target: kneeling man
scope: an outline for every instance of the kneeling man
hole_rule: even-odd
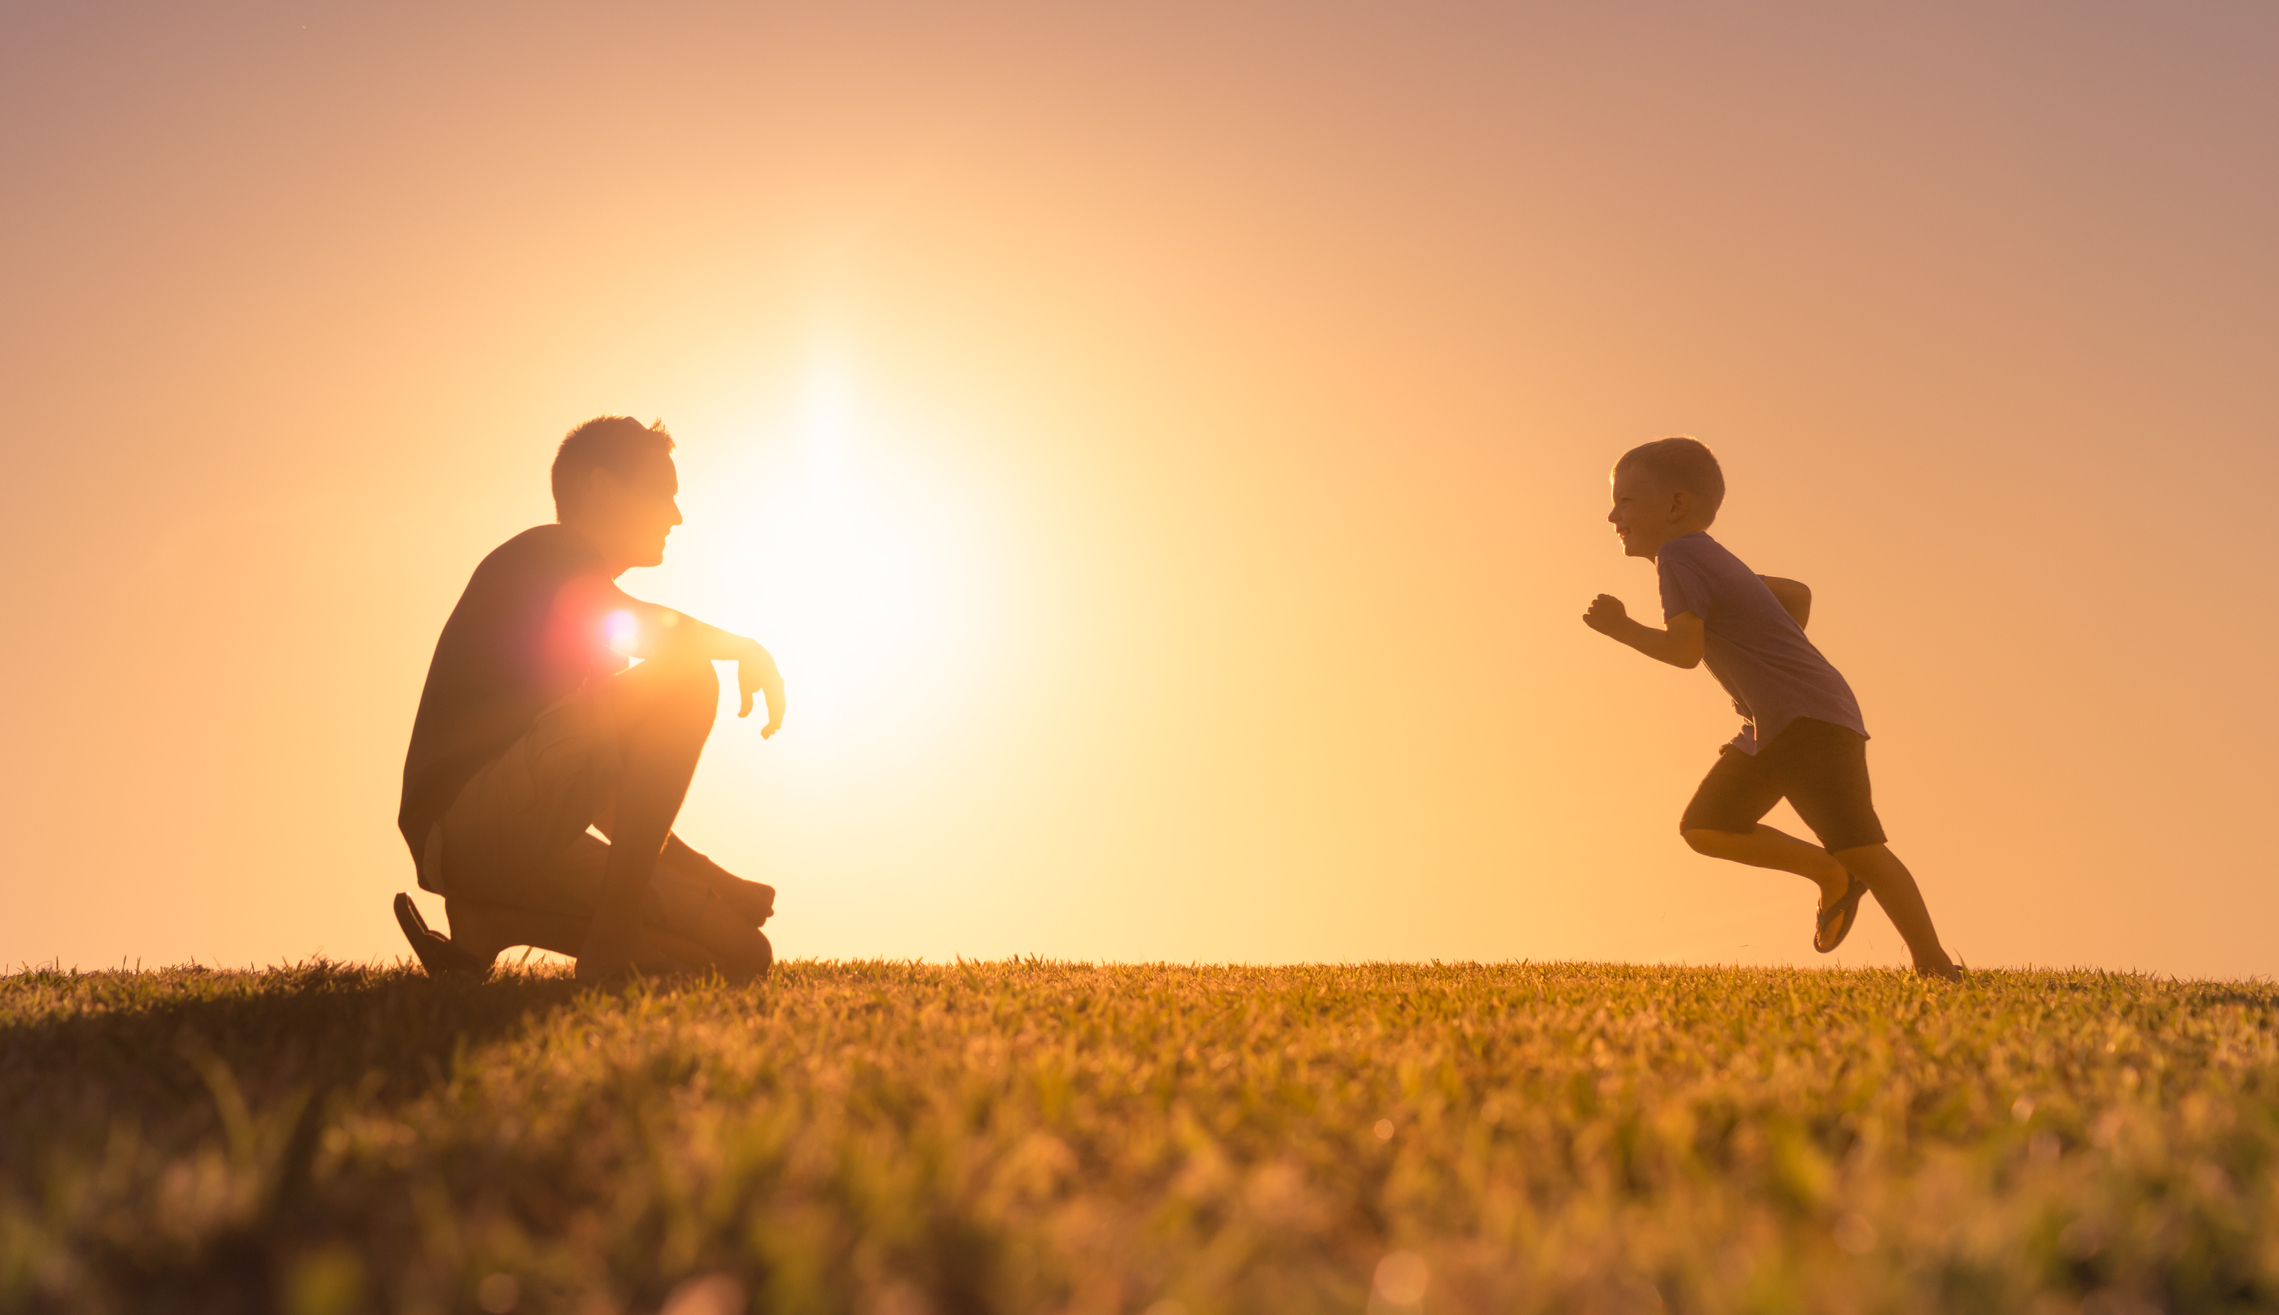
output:
[[[757,643],[624,594],[613,581],[628,568],[659,565],[669,531],[681,522],[672,440],[663,428],[612,415],[580,424],[561,443],[551,474],[558,521],[517,534],[482,560],[443,629],[427,676],[405,764],[399,825],[417,864],[419,886],[444,896],[451,936],[430,932],[407,895],[395,897],[398,919],[429,972],[484,976],[501,950],[527,944],[576,956],[579,979],[606,979],[633,970],[709,970],[745,979],[768,971],[773,953],[759,927],[773,913],[773,888],[737,878],[681,841],[671,830],[718,711],[717,659],[737,662],[742,716],[764,695],[771,737],[784,717],[783,684],[771,656]]]

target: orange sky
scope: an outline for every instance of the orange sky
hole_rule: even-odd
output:
[[[18,640],[6,650],[2,963],[243,962],[400,953],[385,901],[413,877],[393,824],[402,751],[435,633],[481,554],[549,513],[544,466],[566,427],[605,410],[666,419],[680,440],[688,525],[630,591],[757,634],[784,658],[793,700],[783,735],[723,723],[681,831],[734,869],[780,886],[779,954],[1245,960],[1527,957],[1812,963],[1808,885],[1692,856],[1674,820],[1734,719],[1706,674],[1656,667],[1576,620],[1602,589],[1650,611],[1654,583],[1601,523],[1611,458],[1644,438],[1692,432],[1721,453],[1733,489],[1716,533],[1753,565],[1815,586],[1814,636],[1861,693],[1883,818],[1963,959],[2224,974],[2279,972],[2267,813],[2278,719],[2265,488],[2279,472],[2271,362],[2279,345],[2279,10],[2269,5],[1046,6],[976,5],[466,6],[13,6],[0,15],[0,377],[11,418],[0,510]],[[1838,960],[1903,963],[1896,934],[1872,915]]]

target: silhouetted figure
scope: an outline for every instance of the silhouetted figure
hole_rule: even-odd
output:
[[[427,676],[406,760],[399,825],[418,865],[419,885],[444,897],[451,937],[430,933],[407,895],[395,899],[398,919],[429,972],[483,975],[507,946],[532,945],[576,956],[579,979],[608,978],[630,969],[717,970],[736,978],[763,974],[773,958],[760,926],[773,913],[773,888],[735,877],[682,842],[671,830],[716,717],[720,687],[713,660],[737,661],[743,717],[764,694],[771,737],[784,717],[783,685],[772,658],[759,644],[622,593],[613,581],[628,568],[660,564],[669,530],[681,523],[672,441],[665,429],[610,415],[579,425],[561,443],[551,474],[558,521],[520,533],[482,560],[442,632]]]
[[[1834,950],[1851,931],[1862,895],[1872,892],[1908,944],[1917,973],[1945,979],[1959,974],[1938,939],[1915,879],[1891,851],[1872,803],[1865,753],[1867,735],[1856,699],[1844,678],[1804,635],[1812,592],[1796,581],[1756,575],[1707,533],[1726,491],[1721,469],[1709,448],[1680,436],[1634,447],[1615,464],[1610,517],[1630,556],[1656,561],[1667,630],[1631,620],[1619,599],[1600,594],[1583,618],[1587,625],[1658,660],[1689,670],[1705,660],[1744,718],[1743,730],[1721,752],[1683,815],[1679,828],[1690,846],[1703,854],[1803,875],[1821,888],[1814,944],[1822,954]],[[1761,824],[1760,819],[1785,796],[1823,844],[1813,845]]]

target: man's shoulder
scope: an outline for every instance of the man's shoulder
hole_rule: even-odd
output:
[[[556,523],[536,526],[519,533],[492,550],[476,568],[476,578],[530,574],[575,574],[589,566],[598,567],[599,557],[584,540],[565,526]]]

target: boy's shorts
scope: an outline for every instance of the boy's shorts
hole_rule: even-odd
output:
[[[1701,829],[1746,834],[1785,796],[1825,848],[1832,852],[1885,842],[1887,837],[1874,810],[1865,757],[1865,737],[1845,727],[1813,718],[1798,718],[1753,756],[1728,743],[1701,783],[1679,822],[1681,831]]]
[[[472,902],[590,917],[598,906],[609,849],[606,842],[588,832],[588,827],[614,800],[621,766],[616,734],[602,715],[599,700],[583,692],[548,707],[525,734],[470,778],[430,833],[419,873],[420,886],[435,893]],[[706,883],[661,859],[652,872],[642,922],[706,944],[720,921],[734,917]]]

